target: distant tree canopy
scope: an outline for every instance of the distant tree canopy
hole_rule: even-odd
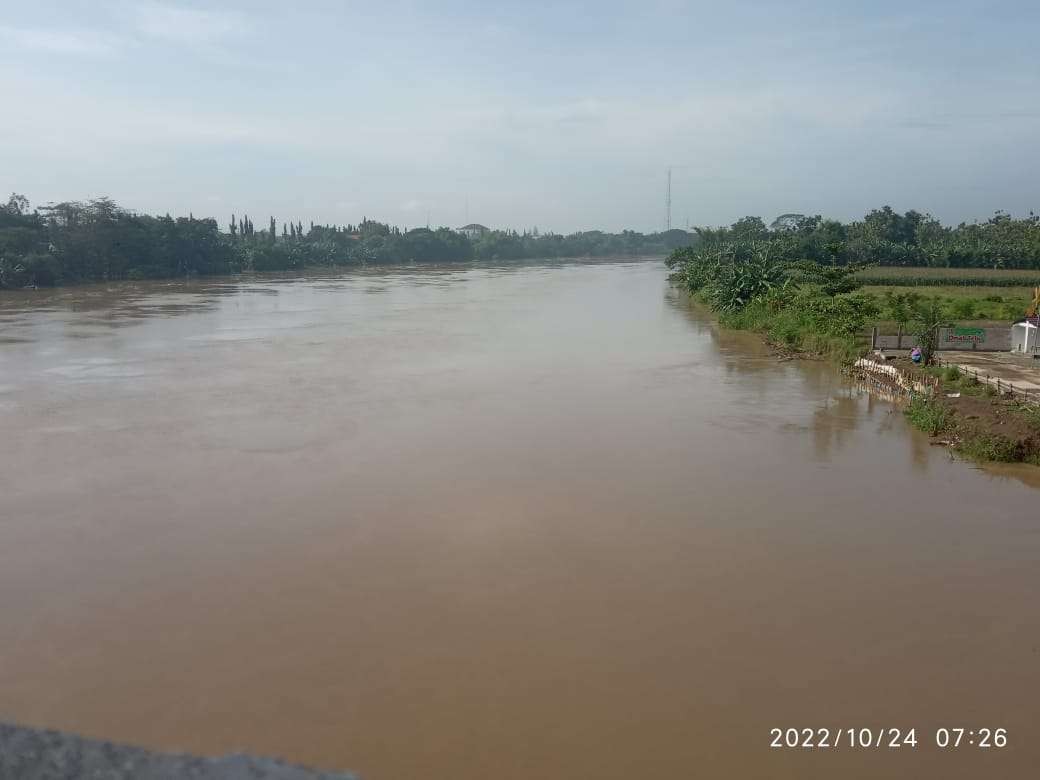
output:
[[[488,260],[666,254],[677,249],[690,253],[740,243],[768,244],[770,257],[779,262],[812,261],[829,265],[874,264],[885,266],[917,266],[1040,269],[1040,216],[1016,219],[1000,211],[988,220],[948,227],[929,215],[912,210],[900,215],[887,205],[849,223],[795,213],[782,214],[767,225],[761,217],[747,216],[724,228],[697,228],[695,236],[679,229],[658,233],[584,231],[567,235],[529,231],[490,231],[472,240],[454,230],[419,228],[407,231],[366,218],[356,225],[305,225],[267,217],[267,228],[256,230],[252,217],[232,215],[225,232],[210,218],[141,215],[121,207],[108,198],[50,204],[31,210],[27,198],[14,194],[0,208],[0,288],[252,271],[290,271],[312,266],[347,266],[370,263],[437,263]]]
[[[107,198],[99,198],[86,203],[64,202],[41,207],[29,214],[25,198],[13,195],[5,207],[0,207],[0,286],[45,285],[116,279],[172,276],[193,273],[223,273],[236,268],[236,254],[232,245],[219,233],[215,220],[205,219],[142,216],[126,211]]]
[[[662,254],[691,243],[695,238],[682,229],[648,235],[631,231],[615,234],[593,231],[565,235],[492,231],[472,241],[451,228],[403,230],[366,218],[356,225],[313,225],[306,230],[301,222],[280,222],[270,215],[267,228],[257,230],[251,217],[232,215],[226,232],[221,231],[215,219],[142,215],[120,207],[108,198],[50,204],[30,210],[27,198],[14,194],[0,209],[0,288],[193,275],[235,273],[245,271],[288,271],[317,266],[348,266],[372,263],[440,263],[485,260]]]
[[[911,210],[901,215],[888,206],[871,211],[860,220],[847,223],[821,217],[790,213],[779,216],[767,227],[760,217],[744,217],[726,228],[697,228],[700,248],[709,248],[750,241],[767,243],[771,256],[779,261],[810,260],[831,265],[872,264],[884,266],[916,266],[981,268],[1040,269],[1040,218],[1033,214],[1019,220],[999,211],[984,222],[962,223],[955,227],[944,226],[932,216]]]
[[[647,234],[626,230],[620,233],[608,233],[601,231],[587,231],[564,235],[548,233],[539,235],[536,231],[521,234],[514,231],[490,231],[473,241],[475,256],[479,259],[504,259],[583,257],[631,255],[659,255],[694,243],[695,237],[683,230],[672,230],[660,233]]]

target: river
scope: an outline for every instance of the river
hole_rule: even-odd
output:
[[[668,284],[660,261],[592,264],[547,263],[498,267],[370,269],[341,275],[129,284],[0,294],[0,718],[159,748],[218,753],[242,749],[323,767],[357,770],[365,780],[561,778],[935,778],[1026,777],[1040,764],[1036,716],[1040,677],[1040,495],[1033,469],[982,469],[954,459],[908,427],[897,408],[852,389],[827,364],[777,360],[753,336],[723,332]],[[917,748],[771,749],[772,727],[916,727]],[[939,727],[1008,729],[1007,748],[935,747]]]

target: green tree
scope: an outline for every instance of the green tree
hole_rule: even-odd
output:
[[[934,360],[934,354],[937,350],[938,329],[949,324],[947,320],[941,298],[935,296],[916,301],[912,307],[912,315],[915,326],[914,333],[922,353],[922,362],[926,365],[932,364]]]

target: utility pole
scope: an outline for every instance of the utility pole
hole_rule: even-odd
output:
[[[667,170],[666,210],[666,231],[671,230],[671,178],[672,170],[670,166]]]

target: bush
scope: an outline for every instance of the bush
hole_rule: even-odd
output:
[[[1013,462],[1021,460],[1017,452],[1018,448],[1014,442],[1007,438],[998,434],[988,434],[976,433],[966,436],[957,446],[958,451],[976,460],[982,461]]]
[[[947,429],[950,423],[949,417],[946,410],[941,403],[922,396],[914,396],[904,412],[913,426],[932,436],[937,435]]]

